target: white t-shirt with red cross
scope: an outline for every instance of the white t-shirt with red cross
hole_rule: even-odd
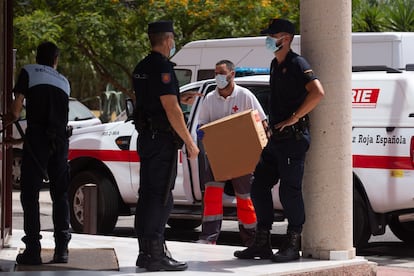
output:
[[[257,110],[259,114],[262,121],[266,119],[266,116],[261,105],[253,93],[249,90],[236,84],[232,93],[226,98],[220,95],[217,88],[206,96],[200,108],[199,119],[199,125],[203,125],[216,120],[235,113],[250,109]]]

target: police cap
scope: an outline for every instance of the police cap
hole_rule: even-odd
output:
[[[288,33],[293,35],[295,31],[294,25],[289,21],[285,19],[272,19],[268,27],[268,28],[265,29],[261,31],[261,34],[274,34],[282,32]]]
[[[173,22],[171,21],[155,21],[157,22],[152,22],[148,24],[148,34],[157,33],[170,32],[174,33],[173,24]]]

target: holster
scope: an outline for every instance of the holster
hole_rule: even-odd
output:
[[[303,116],[305,117],[300,118],[298,122],[293,125],[285,127],[281,132],[280,129],[275,129],[273,126],[271,139],[276,142],[291,139],[300,140],[302,139],[304,135],[304,131],[309,128],[309,117],[307,116]]]

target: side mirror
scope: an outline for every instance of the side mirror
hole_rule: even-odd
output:
[[[126,99],[125,104],[126,102],[125,108],[126,106],[126,112],[127,120],[125,121],[129,121],[134,119],[134,109],[135,111],[134,103],[132,99]]]

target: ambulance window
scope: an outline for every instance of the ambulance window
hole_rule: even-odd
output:
[[[191,77],[192,73],[191,70],[185,69],[174,69],[176,75],[180,86],[187,84],[191,82]]]
[[[247,88],[253,93],[254,93],[257,98],[262,106],[266,115],[269,115],[270,101],[270,87],[268,86],[261,86],[245,85],[241,85]]]
[[[215,75],[214,69],[205,69],[201,70],[198,70],[197,77],[198,82],[200,80],[212,79],[216,76]]]

